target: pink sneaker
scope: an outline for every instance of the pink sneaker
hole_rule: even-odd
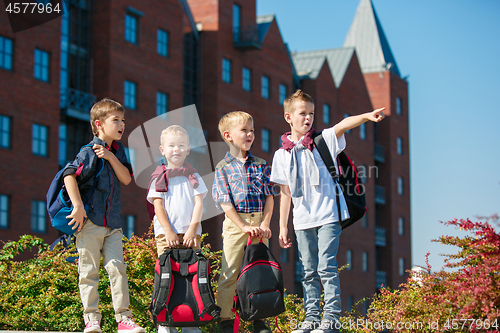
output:
[[[101,333],[100,322],[98,321],[89,321],[88,323],[87,321],[84,331],[84,333]]]
[[[129,317],[126,318],[118,323],[118,333],[145,333],[145,329],[139,326]]]

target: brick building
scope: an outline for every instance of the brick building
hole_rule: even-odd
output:
[[[204,0],[113,0],[109,1],[69,0],[76,7],[61,18],[40,26],[13,34],[5,13],[0,15],[0,185],[0,240],[13,240],[28,232],[51,242],[59,233],[50,226],[45,211],[45,194],[52,177],[91,137],[88,111],[95,100],[108,97],[121,101],[127,109],[127,134],[153,118],[186,105],[195,104],[204,134],[199,148],[190,157],[197,161],[211,161],[202,167],[207,185],[211,185],[210,174],[226,150],[217,129],[218,120],[225,113],[234,110],[244,110],[254,115],[256,137],[252,153],[271,162],[274,153],[280,146],[280,135],[290,129],[283,118],[282,101],[298,87],[310,93],[315,100],[315,128],[319,130],[333,125],[347,115],[355,115],[384,105],[389,118],[376,126],[369,123],[346,134],[347,151],[364,176],[368,206],[367,218],[343,232],[339,255],[339,265],[350,263],[350,268],[341,272],[343,308],[347,309],[359,299],[373,294],[381,284],[395,287],[406,278],[405,270],[410,268],[410,229],[408,127],[408,83],[402,79],[370,0],[362,0],[343,47],[336,49],[290,53],[284,43],[275,15],[256,17],[256,1]],[[145,190],[133,182],[122,189],[122,210],[127,226],[124,234],[145,234],[150,226],[145,209]],[[278,246],[278,196],[273,219],[271,249],[283,265],[286,287],[290,292],[301,293],[298,264],[295,249],[283,250]],[[214,249],[221,249],[220,230],[223,216],[218,215],[203,222],[204,231],[209,233],[208,241]],[[126,134],[123,140],[133,164],[138,153],[129,147],[129,138]],[[213,202],[208,194],[205,205],[211,207]],[[140,170],[147,177],[148,170]]]

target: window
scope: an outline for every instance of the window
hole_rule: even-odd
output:
[[[157,115],[161,115],[166,113],[168,110],[168,95],[164,93],[160,92],[157,92],[156,97],[156,105]]]
[[[362,255],[362,268],[363,272],[367,272],[368,270],[368,254],[367,252],[363,252]]]
[[[366,184],[367,183],[368,175],[368,169],[367,165],[364,164],[357,168],[358,176],[362,184]]]
[[[165,31],[161,29],[157,29],[157,53],[165,57],[168,57],[168,43],[169,37],[168,32]]]
[[[49,53],[35,48],[34,74],[34,77],[39,80],[47,82],[49,81],[49,70],[50,58]]]
[[[327,104],[323,104],[323,120],[324,124],[330,124],[330,106]]]
[[[225,58],[223,58],[222,61],[222,80],[225,82],[230,83],[232,82],[231,71],[231,61]]]
[[[67,128],[66,124],[60,124],[59,127],[59,166],[64,166],[67,162]]]
[[[402,102],[401,98],[397,97],[396,100],[396,113],[399,115],[403,114],[402,113]]]
[[[136,109],[137,105],[137,84],[133,82],[126,80],[124,84],[124,106],[131,109]]]
[[[279,101],[280,105],[284,105],[283,104],[287,96],[287,89],[286,85],[282,84],[280,84],[279,89]]]
[[[125,228],[124,232],[124,236],[130,239],[135,231],[135,220],[136,220],[135,216],[131,215],[126,215]]]
[[[397,140],[397,153],[400,155],[404,154],[403,153],[403,139],[400,137],[398,137]]]
[[[398,177],[397,185],[398,187],[398,193],[399,195],[403,195],[404,193],[404,182],[402,177]]]
[[[269,84],[270,82],[269,77],[265,76],[262,76],[261,81],[261,95],[263,98],[270,99],[270,94],[269,89],[270,85]]]
[[[360,133],[360,137],[362,140],[366,140],[366,123],[362,123],[359,127]]]
[[[13,57],[13,43],[11,39],[3,37],[0,36],[0,68],[6,69],[8,70],[12,70],[13,66],[12,67]]]
[[[251,71],[249,68],[243,67],[242,72],[242,88],[246,91],[251,91]]]
[[[5,195],[0,195],[0,228],[1,228],[5,229],[9,227],[9,197]]]
[[[33,124],[32,129],[32,150],[33,154],[40,156],[47,156],[48,146],[48,128],[49,127],[37,124]]]
[[[241,7],[238,5],[234,4],[233,7],[233,40],[235,43],[240,42],[241,34]]]
[[[400,235],[404,235],[404,219],[403,217],[399,217],[398,222],[398,234]]]
[[[405,259],[403,258],[399,258],[399,274],[400,276],[404,276],[405,272]]]
[[[0,115],[0,147],[3,148],[10,148],[11,144],[11,121],[10,117]]]
[[[134,44],[138,44],[138,26],[139,20],[137,16],[130,14],[132,13],[127,13],[125,17],[125,40],[129,42]]]
[[[350,115],[346,113],[344,114],[344,118],[348,118]],[[348,133],[347,134],[351,132],[351,130],[348,130],[344,133]]]
[[[127,157],[127,159],[132,166],[133,170],[135,170],[136,153],[134,149],[129,147],[124,147],[125,152]]]
[[[265,152],[270,152],[270,130],[266,129],[262,129],[262,150]]]
[[[32,201],[31,210],[31,231],[39,233],[45,233],[46,231],[46,220],[45,215],[46,217],[46,211],[45,202],[43,201]]]
[[[345,269],[349,270],[351,270],[353,269],[352,264],[352,250],[347,250],[346,253],[346,264],[349,266]]]

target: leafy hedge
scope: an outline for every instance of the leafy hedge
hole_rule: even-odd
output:
[[[395,332],[500,332],[500,235],[490,223],[500,225],[498,216],[492,216],[488,222],[472,222],[468,220],[455,220],[445,223],[470,233],[463,237],[442,236],[437,242],[455,246],[460,249],[457,254],[449,255],[445,267],[452,268],[452,272],[442,271],[433,274],[428,264],[423,273],[411,272],[410,278],[397,289],[382,288],[373,298],[366,315],[352,313],[341,318],[342,332],[379,332],[385,329]],[[58,331],[83,331],[82,307],[78,289],[78,276],[74,244],[66,252],[60,246],[51,251],[41,239],[25,234],[19,241],[7,243],[0,252],[0,330]],[[130,307],[138,324],[146,328],[146,332],[156,332],[147,309],[153,287],[156,249],[152,234],[144,238],[133,236],[130,240],[124,239],[124,253],[128,265],[127,272],[129,279]],[[275,319],[283,332],[291,332],[304,318],[303,300],[294,295],[287,295],[285,299],[286,312],[268,322],[270,327],[275,330]],[[116,330],[108,277],[101,264],[99,288],[103,332],[112,332]],[[212,261],[212,270],[216,275],[220,269],[220,252],[212,252],[209,246],[204,248],[205,255]],[[35,259],[19,262],[13,260],[19,253],[32,248],[39,248],[39,253]],[[212,324],[201,328],[204,333],[219,332]],[[252,328],[250,323],[241,323],[240,332],[245,332]],[[214,291],[217,291],[217,281],[213,281]]]
[[[0,330],[59,331],[66,332],[83,331],[84,327],[82,315],[83,309],[79,294],[77,264],[75,260],[77,255],[74,243],[66,251],[59,244],[52,252],[41,239],[26,234],[17,241],[7,243],[0,252]],[[145,238],[134,236],[129,240],[124,237],[124,253],[127,264],[127,274],[129,279],[130,307],[135,321],[149,332],[156,332],[148,310],[154,279],[154,265],[157,257],[154,239],[150,236]],[[103,269],[101,260],[99,288],[100,301],[99,306],[102,316],[101,329],[105,332],[116,332],[116,325],[107,272]],[[294,295],[288,295],[285,300],[288,311],[278,317],[280,329],[286,332],[290,332],[289,325],[291,319],[304,319],[303,301]],[[213,277],[220,271],[220,252],[212,252],[208,245],[204,250],[204,254],[212,261]],[[30,248],[38,248],[39,252],[35,259],[20,262],[13,260],[17,255]],[[218,332],[214,325],[207,325],[201,329],[208,333]],[[241,331],[251,329],[251,323],[241,324]],[[214,291],[217,291],[217,281],[213,280]],[[269,325],[274,328],[276,321],[269,321]]]

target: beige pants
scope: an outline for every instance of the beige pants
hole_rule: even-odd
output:
[[[158,256],[160,256],[164,252],[166,248],[170,248],[167,244],[166,239],[164,234],[161,234],[155,237],[155,238],[157,249]],[[176,248],[181,249],[186,249],[186,248],[183,244],[182,246],[184,234],[178,234],[180,246],[179,244]],[[198,243],[198,247],[193,247],[193,249],[200,249],[201,247],[201,239],[200,234],[196,236]]]
[[[233,298],[235,294],[237,278],[240,270],[241,261],[244,253],[244,248],[247,244],[249,234],[242,232],[240,228],[236,226],[227,216],[223,223],[223,230],[222,234],[223,242],[223,249],[217,296],[217,303],[221,308],[221,318],[230,318],[234,315],[231,310],[233,306]],[[262,213],[245,214],[241,213],[239,215],[246,224],[250,226],[260,226],[262,219]],[[261,238],[252,238],[252,243],[254,244],[259,242]],[[268,246],[268,240],[263,238],[263,242]]]
[[[98,291],[100,258],[102,254],[104,267],[109,275],[113,305],[115,313],[115,318],[117,323],[126,317],[132,317],[132,313],[129,309],[129,297],[128,280],[126,272],[126,265],[124,261],[122,240],[123,236],[122,229],[113,229],[106,227],[96,225],[87,219],[81,231],[75,233],[76,239],[76,244],[79,255],[78,267],[79,277],[79,286],[80,294],[84,310],[83,312],[85,323],[92,321],[101,321],[101,315],[98,309],[99,296]]]

